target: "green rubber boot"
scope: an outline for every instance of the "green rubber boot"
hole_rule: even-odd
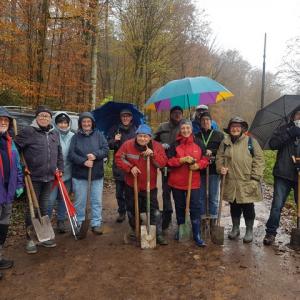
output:
[[[245,220],[246,228],[246,232],[244,237],[243,240],[244,243],[251,243],[253,239],[253,230],[254,220]]]
[[[237,239],[240,234],[240,218],[232,218],[232,224],[233,224],[231,232],[228,234],[228,238],[232,240],[233,240]]]

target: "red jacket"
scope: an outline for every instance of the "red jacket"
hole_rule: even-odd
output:
[[[125,181],[127,185],[133,187],[133,176],[130,171],[135,165],[142,172],[138,176],[138,184],[139,190],[145,191],[147,182],[146,166],[147,162],[145,157],[141,156],[142,151],[136,143],[135,139],[130,139],[123,144],[118,151],[115,156],[115,161],[117,166],[125,172]],[[157,182],[157,168],[163,168],[167,163],[167,157],[163,148],[160,143],[152,140],[152,149],[154,154],[150,161],[150,189],[156,188]]]
[[[173,144],[168,153],[169,158],[168,163],[170,174],[169,173],[168,183],[171,187],[182,190],[188,190],[188,182],[189,164],[180,164],[180,159],[186,156],[190,156],[194,158],[200,169],[205,169],[208,165],[208,160],[204,156],[203,158],[199,140],[196,141],[193,135],[190,135],[187,139],[180,135],[178,135],[175,144]],[[198,171],[193,171],[192,182],[192,189],[200,188],[200,170],[196,170]]]

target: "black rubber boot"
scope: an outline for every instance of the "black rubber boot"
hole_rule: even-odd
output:
[[[268,246],[272,245],[275,241],[275,235],[269,234],[267,233],[264,238],[263,243],[264,245]]]
[[[205,242],[201,239],[200,226],[200,218],[198,221],[198,219],[196,220],[192,220],[191,222],[192,224],[193,238],[197,246],[201,247],[205,247],[206,246]]]
[[[231,232],[228,234],[228,238],[232,240],[235,240],[240,234],[240,218],[232,218],[232,224],[233,224]]]
[[[119,215],[116,220],[117,223],[122,223],[126,218],[126,213],[119,213]]]
[[[246,228],[246,232],[244,237],[243,240],[244,243],[251,243],[253,239],[253,230],[254,220],[245,220]]]
[[[65,233],[66,233],[66,229],[65,222],[62,220],[58,220],[57,223],[57,229],[58,233],[62,234]]]
[[[0,270],[4,269],[8,269],[12,267],[13,267],[14,262],[12,261],[14,260],[10,260],[3,258],[0,261]]]
[[[7,237],[9,225],[1,224],[0,225],[0,245],[4,245],[5,242]]]
[[[157,243],[160,245],[168,245],[168,242],[164,237],[162,233],[162,215],[160,211],[156,209],[155,214],[156,231],[156,235]]]

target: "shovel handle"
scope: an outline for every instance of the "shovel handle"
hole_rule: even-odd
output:
[[[151,157],[147,156],[147,166],[146,170],[147,174],[147,229],[148,235],[150,232],[150,158]]]
[[[92,168],[88,168],[88,181],[87,192],[86,209],[86,218],[88,218],[89,212],[90,203],[91,189],[92,173]]]
[[[29,205],[30,215],[32,219],[36,217],[35,216],[33,204],[30,190],[27,177],[25,176],[24,180],[27,194],[28,201]]]
[[[224,193],[225,181],[226,175],[224,175],[226,174],[222,175],[221,180],[221,184],[220,197],[218,213],[217,226],[220,226],[220,224],[222,209],[223,197]]]
[[[209,164],[206,169],[206,218],[208,218],[209,212]]]
[[[192,175],[193,171],[191,170],[189,170],[188,179],[188,187],[186,201],[186,215],[188,215],[189,214],[190,206],[191,191],[192,181]]]
[[[135,216],[135,230],[137,245],[139,245],[140,237],[140,227],[139,210],[138,192],[138,189],[137,176],[134,176],[134,198]]]

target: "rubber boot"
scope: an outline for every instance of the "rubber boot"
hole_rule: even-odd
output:
[[[206,246],[205,242],[201,239],[200,226],[200,219],[196,219],[198,220],[192,220],[192,224],[193,238],[194,240],[196,245],[200,247],[204,247]]]
[[[155,214],[156,232],[156,239],[158,244],[161,245],[168,245],[168,243],[166,239],[164,237],[162,233],[162,216],[160,211],[156,209]]]
[[[58,220],[57,223],[57,227],[58,233],[62,234],[65,233],[66,233],[66,231],[65,222],[62,220]]]
[[[228,238],[232,240],[235,240],[240,234],[240,218],[232,218],[232,224],[233,224],[231,232],[228,234]]]
[[[244,243],[251,243],[253,239],[253,228],[254,220],[252,219],[250,220],[245,220],[246,228],[246,232],[244,237],[243,240]]]

